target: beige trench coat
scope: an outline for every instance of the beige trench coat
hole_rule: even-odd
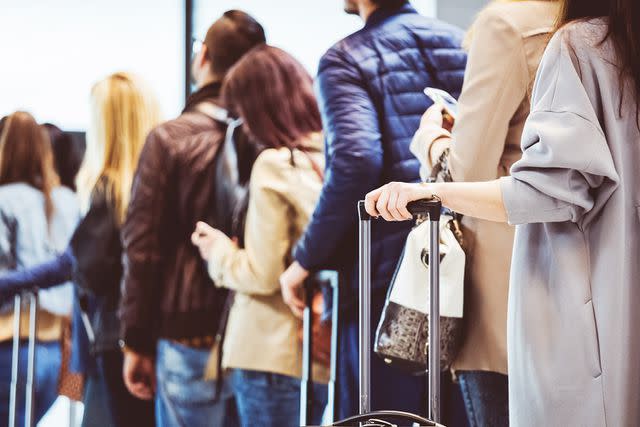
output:
[[[520,141],[524,124],[529,112],[531,90],[540,59],[550,38],[558,11],[558,3],[546,1],[522,1],[509,3],[493,3],[480,13],[474,25],[464,84],[459,101],[458,119],[454,128],[450,145],[450,166],[453,179],[460,182],[486,181],[507,175],[511,165],[521,157]],[[462,349],[453,365],[453,370],[480,370],[507,374],[507,307],[510,265],[514,231],[512,226],[464,217],[463,224],[467,255],[467,282],[465,298],[465,327],[466,337]],[[427,157],[434,140],[449,133],[440,129],[421,128],[414,139],[411,149],[429,170],[432,160]]]

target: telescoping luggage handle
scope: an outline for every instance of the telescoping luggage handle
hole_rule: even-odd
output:
[[[32,427],[35,425],[34,411],[35,407],[35,374],[36,352],[35,345],[36,341],[38,298],[37,290],[25,292],[24,296],[28,298],[30,302],[29,313],[29,329],[28,352],[25,404],[25,426]],[[17,415],[18,405],[19,361],[21,326],[22,295],[18,294],[14,300],[14,321],[12,359],[11,390],[10,389],[9,427],[17,427],[18,413]]]
[[[303,360],[301,386],[300,421],[300,426],[308,426],[313,416],[314,401],[313,374],[313,363],[312,350],[313,346],[312,313],[312,303],[314,294],[318,289],[318,283],[322,286],[330,286],[332,295],[331,324],[330,375],[327,396],[328,405],[326,418],[333,424],[335,418],[337,399],[336,389],[337,385],[338,326],[339,322],[339,280],[337,271],[324,270],[316,273],[305,281],[304,288],[305,308],[303,314]]]
[[[434,422],[440,422],[440,356],[439,299],[439,223],[442,205],[438,198],[414,201],[408,204],[407,208],[414,217],[427,216],[430,222],[430,245],[429,256],[430,278],[429,290],[430,300],[429,333],[428,387],[429,393],[428,410],[430,419]],[[359,340],[360,366],[359,370],[360,384],[360,414],[370,413],[371,382],[370,377],[371,321],[370,317],[371,295],[370,253],[371,239],[371,217],[366,211],[364,201],[359,201],[358,206],[359,220],[359,319],[360,331]]]

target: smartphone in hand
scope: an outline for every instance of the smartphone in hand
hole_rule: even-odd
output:
[[[445,116],[448,115],[449,117],[444,118],[454,123],[457,117],[457,103],[456,99],[452,97],[449,93],[443,90],[430,87],[424,89],[425,95],[432,99],[434,103],[442,107],[444,111]]]

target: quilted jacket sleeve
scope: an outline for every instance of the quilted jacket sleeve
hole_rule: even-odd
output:
[[[335,268],[340,259],[339,247],[342,240],[357,223],[356,202],[379,183],[383,165],[383,153],[379,123],[376,109],[365,87],[360,71],[347,54],[334,47],[321,59],[317,81],[319,100],[326,138],[326,151],[327,161],[324,185],[317,205],[308,228],[295,249],[294,256],[301,265],[310,270],[316,270],[320,268]]]
[[[30,288],[47,289],[64,283],[72,279],[73,259],[72,249],[68,247],[65,252],[52,260],[24,270],[14,270],[4,273],[0,277],[0,292],[5,297],[21,292],[26,288]]]

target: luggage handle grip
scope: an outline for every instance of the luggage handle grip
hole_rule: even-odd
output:
[[[407,205],[407,209],[414,217],[422,215],[428,216],[431,221],[439,221],[441,213],[442,205],[441,200],[436,197],[429,199],[423,199],[410,202]],[[373,217],[366,212],[364,199],[358,202],[358,208],[359,216],[361,221],[370,221]]]

